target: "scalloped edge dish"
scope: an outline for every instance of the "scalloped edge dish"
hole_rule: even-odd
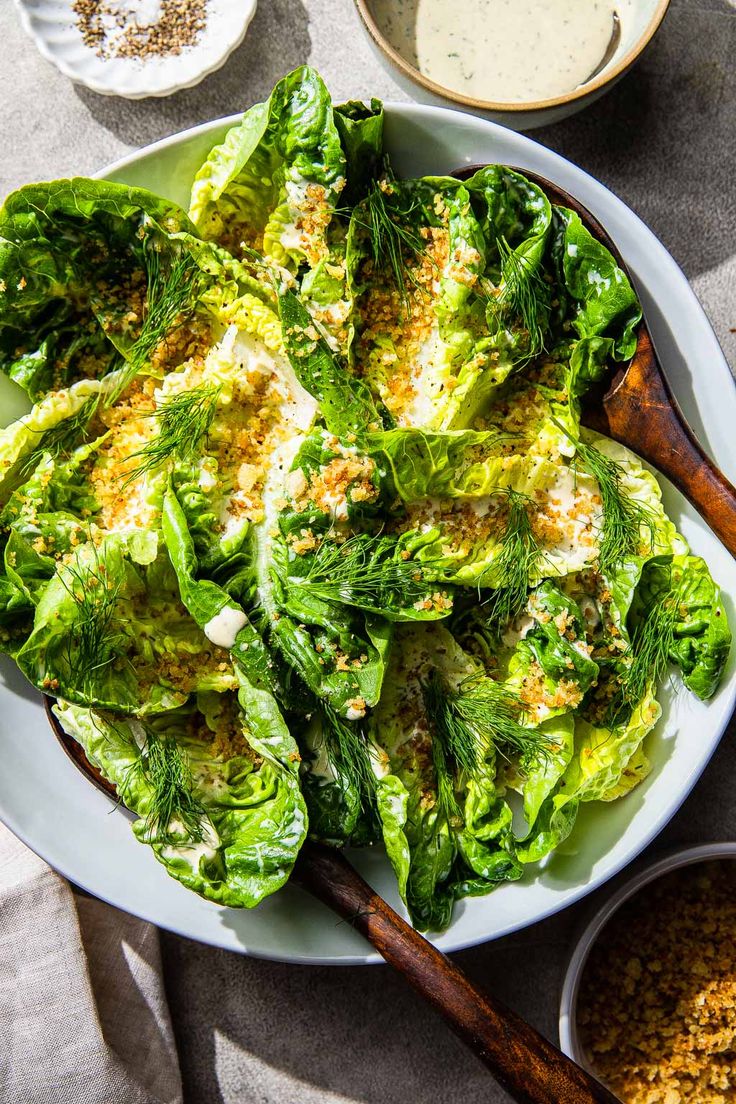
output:
[[[257,7],[257,0],[209,0],[207,24],[198,41],[177,55],[152,56],[144,60],[132,58],[101,58],[83,42],[72,8],[72,0],[13,0],[24,30],[34,40],[39,52],[65,76],[99,94],[134,99],[165,96],[197,84],[221,67],[244,39]]]

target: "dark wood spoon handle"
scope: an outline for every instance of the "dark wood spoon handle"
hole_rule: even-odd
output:
[[[307,842],[300,854],[294,873],[302,886],[344,918],[377,949],[387,962],[400,972],[419,994],[428,1000],[519,1104],[617,1104],[617,1098],[511,1010],[476,988],[458,967],[417,932],[372,889],[338,851]]]
[[[642,322],[638,335],[637,351],[627,371],[619,383],[615,382],[603,400],[604,433],[631,447],[666,476],[688,498],[731,554],[736,557],[736,489],[703,450],[686,421],[662,371],[658,365],[648,330]]]

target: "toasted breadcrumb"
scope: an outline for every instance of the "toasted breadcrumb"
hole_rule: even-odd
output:
[[[726,860],[682,868],[646,887],[617,911],[592,949],[583,977],[577,1006],[581,1042],[597,1073],[626,1104],[726,1104],[736,1099],[736,862]]]

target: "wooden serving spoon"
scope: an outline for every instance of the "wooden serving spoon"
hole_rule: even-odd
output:
[[[340,852],[309,842],[301,850],[293,873],[295,880],[359,931],[446,1020],[515,1100],[523,1104],[617,1104],[616,1096],[566,1056],[518,1015],[476,987],[455,964],[418,933],[367,884]],[[736,491],[703,451],[684,418],[656,358],[645,321],[639,324],[636,352],[628,366],[621,367],[607,384],[585,397],[584,423],[628,446],[670,478],[698,510],[730,552],[736,556]],[[525,169],[520,171],[544,190],[552,202],[576,211],[585,225],[612,252],[623,271],[627,269],[615,245],[591,213],[567,193],[545,179]],[[115,788],[89,763],[82,748],[60,727],[46,699],[48,716],[56,736],[72,760],[100,789],[117,799]],[[464,180],[482,165],[460,170],[454,175]]]
[[[582,420],[585,425],[626,445],[665,475],[692,504],[731,554],[736,557],[736,490],[701,447],[685,418],[673,394],[657,357],[646,321],[642,319],[637,328],[637,348],[629,364],[619,367],[613,375],[585,395],[582,401]],[[588,230],[609,249],[624,273],[633,281],[619,250],[597,219],[574,197],[545,178],[526,169],[515,169],[542,189],[552,203],[569,208],[577,213]],[[485,165],[477,165],[458,170],[452,175],[464,181]]]

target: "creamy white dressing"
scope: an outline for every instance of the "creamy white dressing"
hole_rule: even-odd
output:
[[[247,617],[242,611],[230,606],[225,606],[212,618],[205,624],[204,629],[205,636],[215,645],[224,648],[232,648],[238,633],[246,623]]]
[[[527,612],[523,612],[502,635],[502,642],[506,647],[513,648],[523,639],[535,625],[535,619]]]
[[[210,820],[206,819],[202,822],[203,836],[202,841],[196,841],[171,844],[164,847],[161,852],[164,859],[182,858],[186,860],[195,872],[199,871],[202,860],[210,862],[216,858],[220,843],[218,834]],[[168,826],[173,833],[185,831],[184,825],[174,818]]]
[[[633,0],[450,0],[373,0],[373,11],[379,28],[396,51],[427,77],[444,87],[474,98],[504,102],[527,102],[549,99],[570,92],[588,80],[605,55],[614,29],[614,11],[623,25],[629,16]]]

